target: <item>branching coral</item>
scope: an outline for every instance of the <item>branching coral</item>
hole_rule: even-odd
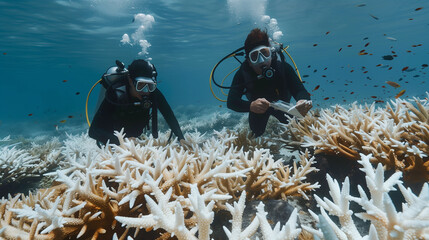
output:
[[[40,177],[45,173],[51,171],[59,166],[59,162],[61,162],[62,157],[61,152],[59,149],[59,142],[56,138],[43,144],[32,143],[30,149],[23,149],[19,148],[19,144],[13,144],[15,146],[7,145],[0,148],[0,189],[11,189],[29,181],[35,177]]]
[[[143,224],[154,227],[161,237],[176,236],[194,236],[196,232],[205,238],[210,234],[209,227],[212,217],[212,209],[226,208],[225,201],[232,197],[238,198],[241,192],[248,191],[247,197],[259,195],[271,198],[284,198],[289,195],[300,194],[304,196],[318,184],[304,183],[305,175],[316,169],[311,167],[312,160],[303,160],[303,166],[294,166],[293,172],[279,161],[275,161],[267,150],[256,150],[251,154],[239,150],[233,143],[235,136],[220,132],[221,137],[213,137],[201,143],[194,142],[202,137],[197,134],[189,140],[195,148],[187,151],[179,147],[177,141],[167,145],[160,144],[168,137],[162,135],[157,142],[152,138],[134,141],[125,138],[121,133],[117,133],[120,144],[107,146],[99,150],[93,142],[82,148],[82,152],[77,153],[73,144],[67,144],[61,151],[70,163],[68,168],[56,172],[56,182],[60,185],[26,196],[21,194],[3,201],[0,208],[1,224],[0,236],[6,238],[14,238],[18,232],[21,238],[50,239],[80,238],[85,239],[111,238],[115,235],[122,239],[129,235],[147,234],[143,231],[131,232],[128,227],[123,227],[116,222],[127,218],[126,225]],[[177,221],[172,225],[165,222],[173,218]]]
[[[316,154],[321,153],[341,156],[353,160],[359,159],[359,153],[372,154],[372,162],[380,162],[388,169],[394,169],[404,172],[404,179],[411,182],[422,181],[429,181],[429,103],[415,98],[414,102],[398,99],[386,105],[384,109],[375,107],[375,104],[362,106],[354,104],[348,109],[337,105],[333,110],[322,110],[320,116],[313,121],[306,118],[299,122],[293,119],[287,127],[285,134],[294,135],[288,139],[284,138],[284,142],[299,144],[305,147],[314,147]]]
[[[413,194],[410,189],[403,187],[400,180],[402,173],[398,172],[394,174],[387,180],[384,179],[384,171],[380,162],[375,170],[370,163],[371,155],[361,155],[362,160],[358,162],[364,167],[360,169],[366,173],[366,179],[370,194],[370,199],[360,185],[359,187],[360,197],[353,197],[349,195],[349,181],[347,177],[343,183],[341,188],[337,181],[332,179],[328,174],[328,179],[332,200],[316,198],[321,210],[322,219],[326,220],[327,224],[322,224],[326,231],[327,225],[332,229],[338,239],[378,239],[382,240],[393,239],[429,239],[429,191],[428,184],[425,183],[419,196]],[[371,222],[370,230],[368,236],[361,236],[354,223],[352,218],[353,212],[349,209],[350,200],[359,204],[366,212],[354,214],[358,217]],[[388,193],[393,190],[395,185],[399,187],[406,201],[402,206],[402,213],[396,210]],[[315,234],[320,238],[325,237],[321,230],[316,230],[309,227],[303,226],[304,229]],[[333,220],[327,214],[338,216],[341,228],[336,225]],[[313,213],[316,220],[323,220]]]

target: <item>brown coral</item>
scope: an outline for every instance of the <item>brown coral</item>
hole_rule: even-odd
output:
[[[314,117],[313,121],[308,118],[312,116],[308,116],[302,121],[292,120],[283,135],[292,135],[289,139],[284,136],[283,141],[292,144],[299,144],[306,147],[314,147],[316,154],[321,153],[340,156],[352,160],[358,160],[360,153],[373,155],[372,161],[381,163],[388,169],[393,169],[404,172],[404,180],[413,182],[429,181],[429,106],[416,98],[413,102],[398,99],[386,105],[384,109],[376,108],[374,104],[362,107],[354,103],[349,109],[336,105],[333,110],[323,110],[319,117]]]
[[[76,156],[69,168],[57,172],[57,182],[62,184],[27,195],[22,194],[2,200],[0,208],[0,237],[15,240],[18,236],[23,239],[63,239],[70,238],[93,239],[111,239],[116,234],[121,240],[133,234],[116,221],[115,216],[139,217],[148,215],[147,197],[156,192],[155,188],[169,196],[167,192],[171,191],[171,199],[180,202],[184,207],[185,224],[191,226],[196,223],[193,215],[188,216],[189,206],[185,200],[190,193],[191,186],[196,186],[201,193],[212,192],[210,200],[215,200],[217,208],[225,208],[225,202],[230,196],[237,197],[236,193],[248,190],[252,196],[260,194],[265,198],[284,198],[288,195],[304,194],[318,185],[305,183],[305,175],[315,169],[311,167],[311,161],[303,161],[304,165],[299,167],[295,165],[293,175],[289,168],[274,160],[268,150],[255,150],[251,156],[231,144],[235,137],[224,132],[219,139],[212,138],[202,143],[193,142],[194,150],[185,151],[174,144],[159,146],[162,141],[154,142],[152,138],[136,144],[119,134],[120,146],[109,146],[99,151],[98,155],[93,154],[96,147]],[[149,176],[156,184],[147,184]],[[162,237],[169,237],[168,232]],[[138,230],[133,235],[139,234]],[[215,195],[213,191],[218,191]]]

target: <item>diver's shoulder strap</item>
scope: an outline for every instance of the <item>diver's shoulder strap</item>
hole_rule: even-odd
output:
[[[158,138],[158,122],[157,118],[158,112],[158,104],[155,97],[152,96],[151,98],[152,104],[152,114],[151,118],[152,122],[152,135],[154,138]]]
[[[244,63],[243,61],[241,68],[239,69],[239,73],[241,73],[242,80],[245,90],[247,96],[253,90],[254,86],[254,81],[256,77],[252,75],[250,71],[248,71],[244,65],[245,64],[247,64],[246,60]]]

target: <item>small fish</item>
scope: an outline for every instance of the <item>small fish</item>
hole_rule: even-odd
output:
[[[309,77],[309,75],[303,75],[303,78],[305,78]]]
[[[392,50],[392,52],[391,50],[392,54],[396,54],[396,52]]]
[[[322,77],[326,78],[326,75],[322,75]]]
[[[406,71],[409,67],[407,66],[403,68],[402,71]]]
[[[347,47],[352,47],[352,45],[347,45]]]
[[[31,113],[29,114],[28,115],[28,116],[32,116],[34,114]]]
[[[424,8],[422,7],[418,7],[420,8],[416,8],[415,11],[418,11]]]
[[[413,51],[407,50],[406,51],[406,52],[411,53]]]
[[[404,70],[407,72],[411,72],[416,70],[416,68],[411,68]]]
[[[375,103],[384,103],[384,101],[382,100],[375,100]]]
[[[365,44],[364,47],[367,47],[370,43],[369,42]]]
[[[222,105],[219,105],[219,108],[222,108]]]
[[[429,66],[428,64],[422,64],[423,69],[424,68]]]
[[[349,71],[352,72],[354,72],[354,70]]]
[[[320,85],[317,85],[312,91],[318,90],[320,87]]]
[[[393,60],[393,56],[391,55],[386,55],[381,57],[383,58],[381,59],[386,60]]]
[[[342,48],[340,48],[338,52],[341,52]]]
[[[386,88],[386,86],[384,85],[380,86],[383,88]]]
[[[377,64],[376,67],[378,67],[382,66],[382,64]]]
[[[356,7],[363,7],[367,5],[363,3],[361,4],[356,5]]]
[[[316,68],[313,72],[315,72],[313,73],[317,72],[317,70]]]
[[[364,38],[362,39],[364,40],[368,40],[370,38],[366,37]]]
[[[371,98],[377,98],[377,96],[371,96]]]
[[[413,18],[409,18],[409,20],[415,20]]]
[[[331,31],[328,31],[324,34],[328,35],[330,32]]]
[[[329,98],[330,97],[325,97],[324,100],[328,100]]]
[[[365,74],[369,72],[367,71],[362,72]]]
[[[389,67],[388,70],[391,70],[392,68],[393,67]]]
[[[352,94],[354,94],[354,92],[349,93]]]
[[[395,99],[396,99],[402,96],[405,92],[405,90],[401,90],[395,97]]]
[[[63,83],[67,82],[67,80],[62,80]]]
[[[324,70],[327,70],[329,68],[325,67]]]
[[[60,123],[65,123],[67,121],[65,120],[61,120]]]
[[[421,76],[420,75],[415,75],[412,77],[416,78]]]
[[[74,93],[77,95],[78,95],[81,93],[79,92]]]
[[[313,47],[317,46],[319,44],[313,44]]]
[[[399,57],[396,55],[396,54],[392,56],[394,57]]]
[[[368,53],[366,52],[362,52],[358,53],[358,55],[368,55]]]
[[[386,39],[393,41],[397,41],[397,39],[392,37],[386,37]]]
[[[7,53],[5,52],[3,52],[3,55],[7,55]]]
[[[311,68],[311,65],[308,65],[307,68]]]
[[[73,116],[71,115],[69,115],[68,118],[73,118]]]
[[[369,15],[376,20],[379,20],[379,18],[371,14]]]

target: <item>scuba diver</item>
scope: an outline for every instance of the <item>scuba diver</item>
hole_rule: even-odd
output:
[[[145,128],[149,128],[150,118],[152,121],[152,134],[154,138],[158,138],[158,131],[157,110],[161,112],[172,131],[178,138],[182,146],[187,146],[178,122],[170,106],[161,92],[157,87],[157,72],[155,66],[145,60],[139,59],[132,62],[128,67],[128,71],[124,67],[123,63],[116,61],[118,67],[111,67],[103,76],[101,82],[106,89],[105,94],[101,93],[102,101],[89,128],[89,136],[97,141],[97,145],[106,144],[109,140],[110,143],[119,144],[118,138],[114,135],[114,131],[120,131],[123,127],[126,137],[139,137]]]
[[[234,77],[228,94],[227,103],[228,108],[237,112],[249,112],[249,125],[255,137],[261,136],[265,131],[268,120],[271,115],[275,117],[282,123],[287,123],[288,119],[284,112],[271,107],[273,102],[280,100],[289,103],[292,95],[297,102],[295,107],[303,117],[312,107],[312,103],[310,99],[310,95],[305,88],[297,75],[291,65],[285,62],[283,54],[272,50],[267,32],[255,27],[248,35],[245,41],[244,47],[245,53],[245,59],[240,68],[236,73]],[[248,100],[241,99],[244,94]]]

